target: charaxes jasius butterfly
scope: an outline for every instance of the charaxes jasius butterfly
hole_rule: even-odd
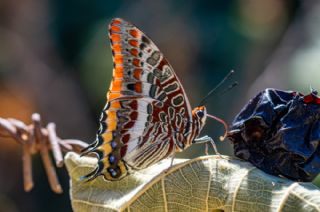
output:
[[[190,104],[183,88],[173,69],[156,45],[138,28],[122,19],[117,18],[112,20],[109,26],[109,34],[113,56],[114,67],[113,72],[113,79],[107,94],[107,102],[102,112],[100,120],[100,128],[98,132],[96,141],[83,150],[83,155],[94,152],[98,158],[97,168],[91,173],[83,177],[83,179],[90,180],[102,174],[106,180],[118,180],[127,175],[129,170],[137,170],[145,168],[159,161],[185,149],[193,143],[201,143],[213,140],[208,136],[197,138],[205,123],[208,115],[204,106],[198,106],[192,110]]]

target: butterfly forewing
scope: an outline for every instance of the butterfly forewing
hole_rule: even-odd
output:
[[[109,34],[113,56],[114,67],[113,76],[113,80],[107,97],[109,101],[115,98],[132,96],[141,97],[142,96],[165,103],[174,107],[178,107],[183,106],[188,109],[189,116],[191,116],[191,108],[182,86],[175,74],[171,66],[157,47],[141,30],[129,23],[121,19],[114,19],[109,26]]]
[[[101,125],[97,135],[97,140],[86,149],[83,153],[93,152],[98,155],[99,160],[97,169],[85,177],[89,179],[92,179],[99,175],[104,175],[107,180],[114,180],[119,179],[127,174],[128,169],[142,169],[162,159],[171,155],[177,149],[183,149],[185,136],[188,132],[191,118],[191,107],[181,84],[170,65],[156,46],[145,34],[136,27],[129,23],[121,19],[113,19],[109,26],[109,34],[113,56],[114,69],[113,70],[113,78],[107,96],[107,103],[102,112],[100,120]]]

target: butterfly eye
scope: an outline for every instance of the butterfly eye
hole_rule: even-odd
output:
[[[204,112],[201,110],[200,110],[196,112],[198,113],[197,114],[199,118],[202,118],[204,116]]]

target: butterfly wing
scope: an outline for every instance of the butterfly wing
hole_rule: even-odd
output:
[[[182,86],[171,66],[157,47],[143,32],[133,25],[121,19],[117,18],[112,20],[109,26],[109,34],[113,56],[114,67],[113,72],[113,78],[107,96],[107,103],[102,113],[100,120],[101,125],[98,133],[96,141],[84,150],[84,154],[91,152],[96,153],[99,159],[97,170],[84,177],[88,179],[92,179],[99,175],[103,175],[108,180],[114,180],[119,179],[126,175],[128,168],[133,169],[142,169],[170,155],[178,148],[183,149],[185,136],[190,127],[191,113],[191,108]]]

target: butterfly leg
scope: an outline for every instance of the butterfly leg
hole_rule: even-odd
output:
[[[221,155],[218,151],[215,143],[213,139],[207,135],[204,136],[199,138],[194,139],[193,143],[195,144],[199,144],[204,143],[206,144],[206,155],[208,155],[208,149],[207,145],[209,142],[212,146],[216,154],[221,157]]]
[[[175,157],[175,152],[173,152],[171,159],[170,165],[165,171],[165,173],[169,173],[168,172],[171,168],[173,165],[173,164]]]

